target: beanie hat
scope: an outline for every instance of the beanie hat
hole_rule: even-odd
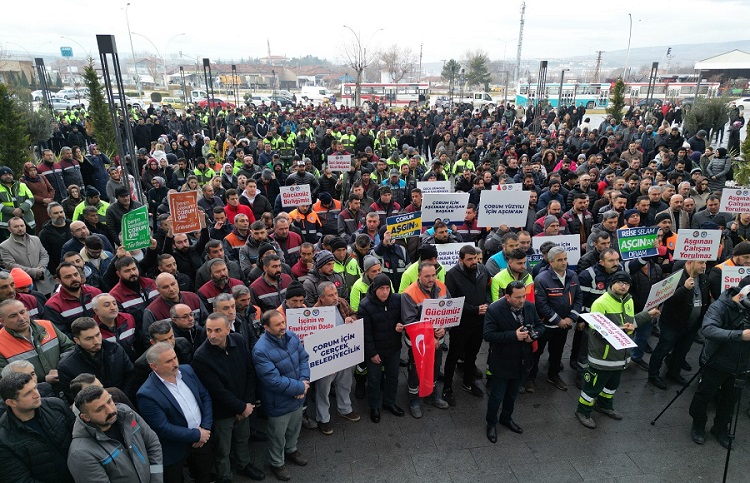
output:
[[[727,154],[727,149],[723,147],[721,147],[717,149],[718,158],[725,158]]]
[[[269,243],[264,243],[259,246],[258,251],[258,265],[262,265],[262,260],[266,253],[270,251],[272,251],[276,254],[275,249],[273,245]]]
[[[366,272],[371,268],[376,265],[380,265],[381,263],[379,259],[374,256],[370,255],[366,255],[368,256],[365,256],[363,262],[364,272]]]
[[[314,261],[316,269],[320,269],[328,263],[335,261],[335,259],[333,255],[330,251],[326,250],[322,250],[316,253],[314,257]]]
[[[32,278],[23,270],[17,267],[11,270],[10,274],[14,281],[16,288],[23,288],[31,286],[33,282]]]
[[[559,223],[559,220],[553,215],[547,215],[544,220],[544,228],[546,229],[554,223]]]
[[[636,209],[629,209],[625,211],[624,216],[625,220],[629,219],[631,216],[636,214],[640,215],[640,211],[639,213]]]
[[[301,296],[305,297],[305,292],[303,286],[300,282],[295,280],[290,283],[287,287],[285,296],[287,300],[292,297]]]
[[[625,282],[631,284],[632,284],[632,282],[631,278],[626,272],[622,271],[616,271],[612,276],[609,282],[609,286],[611,286],[616,283],[619,282]]]
[[[342,248],[347,248],[347,244],[345,240],[341,237],[337,237],[331,241],[331,250],[332,252]]]
[[[272,179],[273,176],[271,170],[267,168],[265,168],[262,173],[262,178],[265,179],[269,180]]]
[[[732,255],[735,256],[746,255],[750,254],[750,241],[742,241],[734,247]]]
[[[85,195],[90,198],[93,197],[100,196],[101,194],[99,190],[92,186],[87,186],[86,189]]]
[[[325,191],[321,192],[320,192],[318,196],[320,201],[323,205],[329,205],[332,203],[333,199],[331,194]]]
[[[670,215],[667,213],[662,212],[662,213],[657,214],[655,218],[655,223],[657,224],[664,220],[671,220]]]
[[[385,274],[381,273],[376,276],[371,283],[370,288],[373,292],[379,288],[386,285],[390,286],[391,282],[390,278]]]
[[[438,256],[436,247],[433,245],[423,245],[418,249],[419,259],[422,261],[437,257]]]

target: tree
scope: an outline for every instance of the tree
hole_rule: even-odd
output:
[[[690,109],[685,109],[683,116],[683,134],[687,139],[701,129],[707,131],[707,139],[711,139],[712,130],[720,129],[727,121],[729,114],[729,110],[726,99],[722,97],[704,98],[698,97]]]
[[[57,72],[56,80],[55,82],[55,86],[61,89],[65,86],[64,85],[61,76],[59,72]]]
[[[491,75],[488,69],[489,59],[488,55],[483,50],[478,50],[475,52],[467,52],[467,59],[468,71],[465,78],[469,86],[481,86],[485,91],[489,91],[489,86],[491,79]]]
[[[5,84],[0,83],[0,140],[0,164],[10,167],[17,177],[21,175],[23,166],[30,158],[30,140],[26,129],[27,123],[23,110],[12,96]]]
[[[618,125],[622,121],[623,115],[623,109],[625,106],[625,84],[622,78],[619,78],[616,82],[614,87],[611,92],[610,101],[608,106],[606,109],[607,114],[612,115]]]
[[[377,57],[377,53],[368,53],[366,47],[362,43],[359,35],[352,30],[356,40],[343,44],[343,56],[346,65],[354,70],[355,76],[355,94],[354,103],[358,107],[361,103],[361,86],[363,74],[374,58]]]
[[[454,84],[457,77],[461,69],[461,65],[455,59],[450,59],[444,66],[441,73],[441,77],[449,82],[449,87],[450,97],[453,97],[454,88]]]
[[[391,82],[398,83],[417,69],[418,58],[408,47],[400,48],[397,44],[393,44],[386,50],[380,54],[380,61],[383,65],[383,69],[390,75]]]
[[[89,113],[91,117],[94,129],[94,135],[98,146],[102,152],[112,159],[117,152],[117,147],[114,128],[111,114],[108,106],[105,102],[103,87],[99,81],[93,58],[89,58],[89,63],[84,69],[84,73],[83,80],[89,92],[88,96],[89,102]]]

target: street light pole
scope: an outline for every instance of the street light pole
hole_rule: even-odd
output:
[[[135,53],[134,50],[132,36],[129,23],[128,9],[131,4],[128,2],[125,8],[126,25],[128,30],[129,38],[133,60],[133,65],[135,73],[136,86],[140,97],[143,95],[142,86],[140,81],[140,77],[138,73]]]
[[[165,87],[168,89],[169,79],[168,81],[167,72],[166,60],[167,54],[167,50],[171,41],[178,37],[187,35],[184,33],[180,33],[171,37],[167,42],[164,51],[163,62]]]
[[[133,34],[141,37],[148,41],[152,46],[155,50],[158,57],[164,58],[161,54],[156,46],[153,41],[152,41],[147,37],[146,36],[136,32],[132,32]],[[158,65],[157,63],[156,70],[157,75],[158,73]],[[156,79],[154,79],[154,84],[156,83]]]
[[[564,79],[565,72],[571,70],[566,68],[567,69],[562,69],[561,72],[560,82],[558,96],[558,109],[563,106],[562,105],[562,94]]]

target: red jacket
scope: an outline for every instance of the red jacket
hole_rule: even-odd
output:
[[[71,325],[74,320],[80,317],[93,317],[94,313],[91,302],[94,297],[102,293],[99,289],[84,284],[81,287],[81,298],[77,299],[62,288],[49,299],[45,305],[43,319],[52,321],[62,332],[71,337]]]
[[[138,293],[133,291],[123,284],[121,279],[109,292],[115,299],[122,308],[122,311],[133,316],[137,320],[142,320],[144,310],[159,294],[156,288],[155,281],[149,278],[141,277],[139,283],[141,288]]]
[[[284,261],[287,265],[292,266],[300,259],[300,247],[303,242],[302,238],[296,233],[292,231],[289,231],[288,236],[285,240],[278,239],[274,233],[269,237],[278,243],[284,255]]]
[[[292,280],[289,275],[282,273],[280,276],[278,289],[267,282],[264,276],[259,277],[251,285],[254,297],[254,303],[261,308],[261,313],[271,309],[274,309],[280,305],[285,298],[286,289]]]
[[[170,309],[178,303],[188,305],[193,311],[196,326],[203,326],[208,314],[198,295],[192,292],[186,291],[180,291],[179,302],[175,303],[168,301],[161,296],[155,298],[146,308],[143,315],[141,336],[147,343],[149,338],[148,329],[153,322],[164,320],[169,320],[171,323]]]
[[[37,299],[33,295],[17,292],[16,295],[16,299],[22,302],[28,313],[31,320],[36,320],[41,317],[43,308],[40,308]]]
[[[227,285],[223,290],[212,280],[210,280],[200,287],[198,291],[203,301],[207,308],[212,308],[214,298],[221,293],[231,294],[231,291],[234,286],[243,285],[243,281],[230,277]]]
[[[115,327],[114,332],[108,327],[102,323],[98,316],[94,315],[94,320],[98,323],[101,333],[102,339],[118,344],[124,349],[131,361],[136,359],[135,345],[136,339],[135,335],[136,327],[135,320],[133,316],[127,313],[120,312],[115,321]]]
[[[227,220],[230,224],[234,224],[234,219],[237,214],[244,214],[248,217],[251,224],[256,220],[253,211],[247,206],[240,204],[236,207],[235,207],[227,203],[224,207],[225,214],[227,215]]]

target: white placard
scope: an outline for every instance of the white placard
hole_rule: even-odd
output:
[[[646,303],[643,310],[647,311],[658,306],[673,296],[679,284],[680,279],[684,270],[681,269],[663,280],[651,286],[650,292]]]
[[[284,186],[280,187],[280,191],[282,199],[282,207],[298,207],[296,206],[311,204],[312,200],[310,186],[309,184],[301,184],[303,185]]]
[[[637,344],[621,329],[603,314],[599,313],[587,313],[580,316],[587,322],[590,327],[604,337],[615,350],[619,350],[637,347]]]
[[[529,205],[530,191],[499,190],[483,190],[480,195],[479,205],[477,208],[477,221],[479,227],[497,227],[501,225],[505,225],[511,227],[526,227]]]
[[[351,155],[330,155],[327,159],[327,166],[331,171],[342,172],[348,172],[351,167]]]
[[[701,260],[710,261],[718,259],[721,237],[722,233],[721,230],[709,230],[679,229],[675,248],[673,256],[673,260]]]
[[[305,341],[305,349],[309,356],[310,377],[311,382],[342,370],[350,368],[364,361],[364,338],[363,319],[359,319],[349,324],[343,324],[330,329],[319,331],[308,336]]]
[[[423,195],[422,208],[422,226],[432,226],[437,218],[446,221],[446,223],[460,223],[464,221],[469,197],[469,193],[432,193]]]
[[[501,184],[495,185],[493,189],[499,191],[522,191],[523,189],[523,184],[521,183],[507,183],[505,184]]]
[[[417,188],[420,189],[423,195],[427,194],[440,193],[450,193],[450,181],[417,181]]]
[[[543,243],[547,242],[551,242],[564,248],[568,255],[568,265],[570,266],[577,265],[581,256],[580,235],[558,235],[556,236],[536,236],[532,237],[532,247],[536,253],[540,253],[540,248]]]
[[[317,307],[294,309],[286,309],[287,328],[298,336],[301,341],[310,335],[318,331],[330,329],[336,326],[336,307],[332,306]]]
[[[742,279],[750,275],[750,267],[732,266],[723,266],[721,270],[722,276],[722,292],[733,287],[737,287]]]
[[[438,262],[443,266],[446,271],[448,270],[459,262],[459,253],[461,248],[466,245],[474,246],[474,243],[448,243],[446,244],[435,244],[438,255]]]
[[[465,296],[456,298],[440,299],[425,299],[422,303],[422,309],[420,322],[431,322],[435,328],[446,328],[460,325],[461,316],[463,311]]]
[[[722,192],[719,210],[720,212],[733,213],[750,213],[750,189],[744,188],[724,188]]]

